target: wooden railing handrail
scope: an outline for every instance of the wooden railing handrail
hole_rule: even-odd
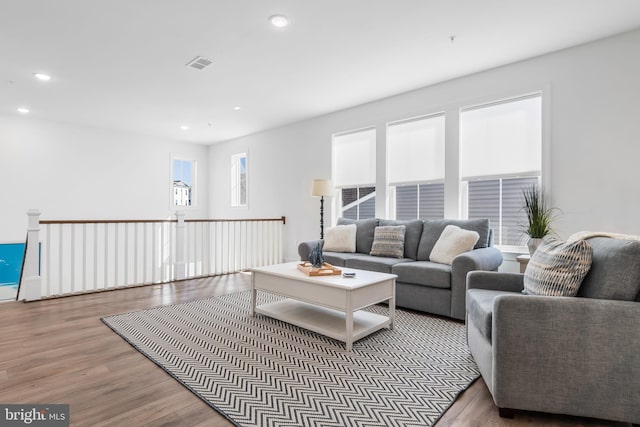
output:
[[[286,218],[287,217],[283,216],[279,218],[267,218],[245,219],[185,219],[185,222],[282,222],[284,226],[286,223]]]
[[[156,219],[143,220],[137,219],[113,219],[111,220],[40,220],[39,224],[53,224],[57,225],[64,224],[90,224],[105,223],[109,224],[128,223],[174,223],[178,221],[177,219],[158,220]],[[185,219],[185,222],[282,222],[285,226],[287,217],[283,216],[279,218],[253,218],[231,219]]]

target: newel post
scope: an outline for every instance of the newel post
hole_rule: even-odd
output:
[[[23,271],[21,277],[19,300],[30,301],[41,299],[41,282],[39,260],[39,219],[41,212],[36,209],[31,209],[27,211],[28,221],[27,238],[24,265]]]
[[[177,224],[176,231],[176,251],[175,274],[175,280],[182,280],[186,278],[186,262],[185,258],[186,252],[186,236],[185,211],[176,211]]]

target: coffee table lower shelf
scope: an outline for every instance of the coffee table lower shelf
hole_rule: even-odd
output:
[[[353,313],[353,334],[350,340],[348,336],[346,324],[346,313],[292,299],[286,299],[279,301],[261,305],[256,307],[255,312],[292,324],[346,343],[349,351],[350,344],[378,330],[390,326],[390,317],[362,310],[357,311]]]

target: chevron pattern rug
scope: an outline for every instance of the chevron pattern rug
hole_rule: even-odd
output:
[[[250,292],[232,294],[103,318],[103,322],[235,425],[244,427],[311,426],[429,426],[434,424],[460,393],[480,375],[467,349],[463,324],[442,318],[396,309],[396,325],[393,331],[384,329],[356,342],[352,351],[347,352],[343,343],[265,316],[250,317]],[[267,302],[279,297],[259,294],[259,302]],[[370,310],[386,314],[386,306],[374,306]]]

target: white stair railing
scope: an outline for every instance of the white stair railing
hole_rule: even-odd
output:
[[[38,220],[40,213],[34,210],[28,212],[29,222],[27,251],[18,300],[34,300],[47,297],[71,295],[125,287],[158,283],[237,272],[253,267],[282,262],[282,235],[286,217],[266,219],[216,219],[186,220],[183,212],[177,212],[174,220]]]

